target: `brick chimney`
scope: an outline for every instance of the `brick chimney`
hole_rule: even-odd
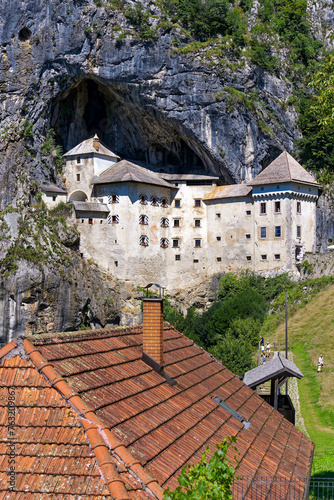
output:
[[[143,358],[147,356],[150,358],[162,368],[163,366],[163,298],[145,298],[143,301]]]
[[[98,138],[97,134],[95,134],[93,140],[93,145],[96,150],[99,151],[99,146],[100,142],[99,141],[99,136]]]

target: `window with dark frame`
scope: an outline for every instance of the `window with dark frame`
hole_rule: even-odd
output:
[[[221,262],[221,257],[217,257],[217,262]]]
[[[301,226],[297,226],[297,238],[301,238]]]
[[[193,263],[198,263],[199,262],[198,259],[193,259]]]
[[[177,227],[176,228],[180,227],[180,219],[173,219],[173,227]]]
[[[267,235],[267,228],[265,227],[260,227],[260,238],[262,239],[266,239]]]
[[[91,218],[89,218],[88,221],[89,224],[93,224],[93,219]]]
[[[274,254],[274,259],[276,260],[280,260],[280,254]]]
[[[80,164],[81,162],[81,157],[79,156],[77,156],[76,160],[77,164]]]
[[[275,201],[274,208],[274,212],[277,213],[281,213],[281,202],[279,201]]]
[[[181,255],[180,254],[176,254],[175,256],[175,260],[178,261],[182,260],[181,259]]]
[[[197,228],[201,227],[201,220],[199,219],[195,219],[194,224],[196,228],[197,226]]]
[[[160,222],[161,227],[169,227],[169,219],[167,218],[162,218],[161,217]]]
[[[172,242],[173,242],[172,244],[173,248],[175,248],[179,247],[179,239],[173,239]]]
[[[252,257],[248,255],[247,254],[246,259],[247,261],[251,261]]]
[[[161,203],[161,207],[165,208],[168,207],[168,200],[166,198],[162,198]]]
[[[175,199],[175,200],[174,204],[175,208],[180,208],[181,206],[181,200],[179,199]]]
[[[264,254],[262,255],[261,256],[262,261],[263,260],[267,260],[267,256],[268,255]]]
[[[247,233],[245,236],[246,236],[246,239],[251,239],[251,234]]]
[[[77,181],[80,181],[80,173],[78,173],[77,176]]]
[[[149,244],[149,238],[145,235],[141,235],[139,239],[139,242],[141,246],[148,246]]]
[[[169,244],[169,240],[166,238],[161,238],[160,241],[160,246],[163,248],[168,248]]]
[[[139,215],[139,224],[142,225],[148,225],[148,222],[149,220],[147,215]]]
[[[251,214],[251,210],[246,210],[246,216],[250,216]]]
[[[267,213],[266,206],[266,202],[261,202],[260,205],[260,213],[261,215],[265,215]]]
[[[147,204],[148,200],[148,199],[146,195],[140,195],[140,204],[145,205]]]
[[[217,241],[221,241],[221,236],[218,236],[216,237]]]
[[[281,233],[281,226],[275,226],[275,238],[281,238],[282,234]]]
[[[201,239],[195,239],[195,248],[197,248],[201,247]]]
[[[297,210],[297,213],[300,214],[301,214],[301,202],[299,201],[297,201],[297,208],[296,206]]]
[[[216,213],[216,218],[219,219],[221,218],[221,214],[220,213]]]
[[[201,205],[201,199],[195,199],[194,204],[195,207],[200,207]]]

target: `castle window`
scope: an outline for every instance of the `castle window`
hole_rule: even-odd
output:
[[[300,214],[301,212],[301,202],[299,201],[297,201],[297,213]]]
[[[173,248],[178,248],[179,246],[179,239],[173,239],[172,242]]]
[[[275,238],[281,238],[281,226],[275,226]]]
[[[260,205],[260,214],[262,215],[266,215],[267,211],[266,210],[266,202],[261,202]]]
[[[89,218],[88,221],[89,224],[93,224],[93,219],[91,218]]]
[[[180,227],[180,219],[173,219],[173,227]]]
[[[166,198],[162,198],[161,203],[161,207],[165,208],[168,207],[168,200]]]
[[[160,222],[161,227],[169,227],[169,219],[167,218],[162,218],[161,217]]]
[[[140,203],[140,204],[145,205],[148,203],[148,197],[145,195],[140,195],[139,199]]]
[[[221,214],[220,213],[216,213],[216,218],[219,219],[221,218]]]
[[[250,216],[251,214],[251,210],[246,210],[246,216]]]
[[[175,208],[180,208],[181,206],[181,200],[179,199],[175,199],[175,203],[174,201]]]
[[[81,219],[81,222],[84,223],[84,219]]]
[[[152,196],[151,199],[151,205],[154,206],[158,206],[160,201],[159,198]]]
[[[140,236],[139,240],[139,244],[142,246],[148,246],[149,244],[149,238],[145,235],[141,235],[143,236]]]
[[[274,212],[277,213],[281,213],[281,205],[280,201],[276,201],[274,207]]]
[[[103,219],[101,219],[100,222],[100,224],[103,224]]]
[[[201,227],[201,220],[199,219],[195,219],[194,224],[194,226],[198,228]]]
[[[114,261],[115,267],[118,267],[118,261]]]
[[[247,261],[251,261],[252,259],[253,258],[249,255],[247,255],[246,258]]]
[[[260,227],[260,238],[262,239],[266,239],[267,235],[267,228],[265,227]]]
[[[77,181],[80,181],[80,173],[78,173],[77,176]]]
[[[119,215],[111,215],[109,214],[107,218],[108,225],[109,224],[118,224],[119,222]]]
[[[265,254],[261,255],[261,260],[267,260],[267,256],[268,255]]]
[[[53,201],[56,201],[56,196],[54,196],[52,197]]]
[[[251,234],[247,233],[245,236],[246,236],[246,239],[251,239]]]
[[[78,156],[76,158],[76,163],[79,164],[81,163],[81,158],[82,157]]]
[[[168,248],[169,244],[169,240],[165,238],[161,238],[160,241],[160,246],[163,248]]]
[[[181,259],[181,255],[180,254],[176,254],[175,256],[175,260],[178,261],[182,260]]]
[[[274,257],[275,260],[280,260],[280,254],[275,254]]]
[[[217,257],[217,262],[221,262],[221,257]]]
[[[149,221],[148,216],[146,215],[139,215],[139,224],[142,225],[147,225]]]
[[[297,226],[297,238],[301,238],[301,226]]]
[[[194,263],[198,263],[199,262],[198,259],[194,259],[193,262]]]
[[[216,237],[217,241],[221,241],[221,236],[218,236]]]
[[[194,202],[194,206],[196,207],[200,207],[201,205],[201,200],[199,199],[195,199]]]
[[[108,198],[108,204],[112,204],[119,203],[119,196],[117,195],[109,195]]]
[[[201,239],[195,239],[194,244],[195,248],[197,248],[201,247]]]

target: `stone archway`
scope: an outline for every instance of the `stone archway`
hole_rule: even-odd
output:
[[[72,192],[69,198],[69,201],[79,201],[83,202],[88,200],[88,197],[85,192],[81,191],[82,190],[78,190],[73,192]]]

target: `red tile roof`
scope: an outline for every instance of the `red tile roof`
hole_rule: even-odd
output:
[[[164,350],[165,372],[178,383],[173,386],[168,385],[165,379],[142,361],[142,340],[141,327],[119,327],[109,330],[28,336],[19,347],[14,343],[0,350],[0,357],[16,356],[3,361],[0,366],[1,404],[4,406],[9,387],[15,387],[19,396],[16,400],[20,411],[16,416],[18,453],[30,458],[21,462],[16,489],[43,494],[43,482],[55,498],[64,498],[70,494],[86,495],[87,499],[105,498],[110,494],[116,499],[163,498],[163,488],[177,486],[177,478],[185,464],[198,461],[208,444],[211,449],[225,437],[236,435],[240,463],[237,475],[255,477],[265,476],[289,478],[308,475],[312,461],[313,443],[214,358],[167,324],[164,325]],[[0,427],[3,437],[0,443],[0,472],[6,477],[8,464],[4,458],[6,442],[6,414],[2,412]],[[251,423],[249,429],[211,398],[219,397]],[[55,460],[50,459],[51,450],[55,450]],[[0,489],[1,500],[1,488],[8,487],[3,480]],[[25,450],[19,445],[25,442]]]

